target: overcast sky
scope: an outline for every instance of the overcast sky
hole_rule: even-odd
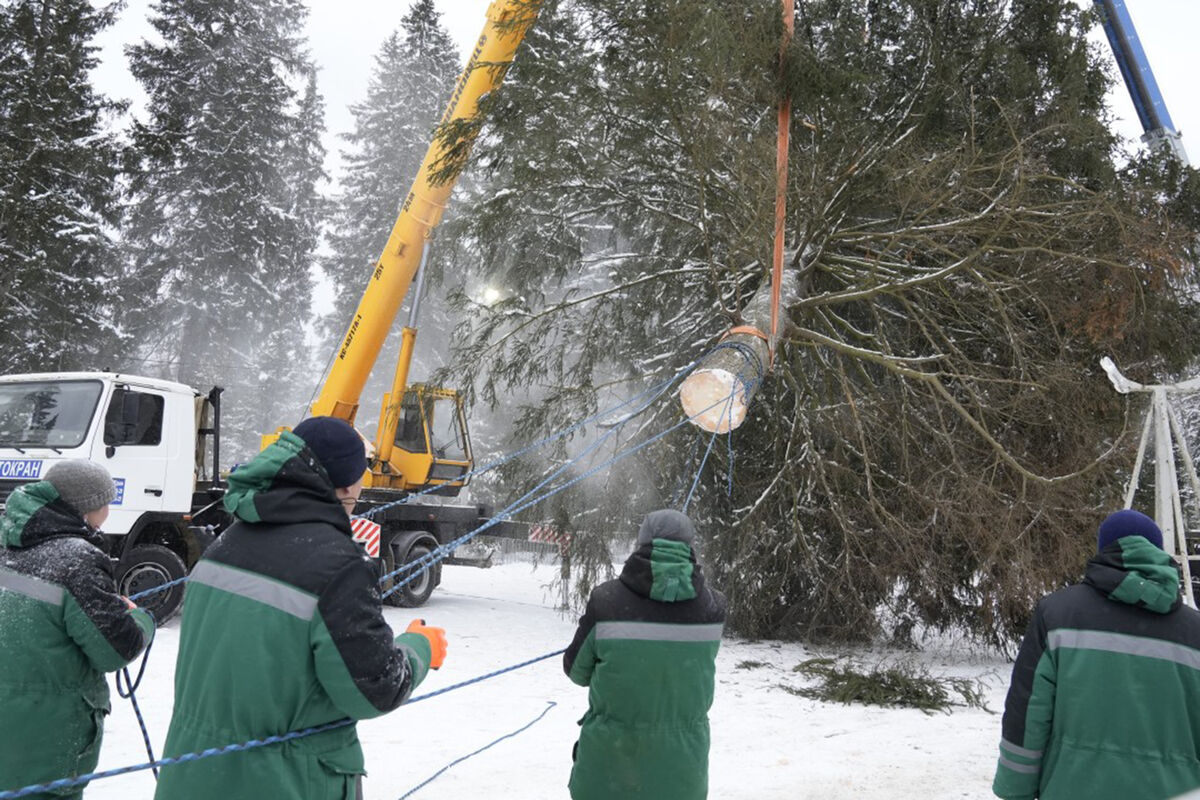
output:
[[[320,88],[325,99],[331,157],[338,146],[334,136],[351,130],[353,122],[347,106],[363,99],[375,54],[386,35],[395,29],[411,4],[406,0],[310,0],[309,34],[313,56],[320,69]],[[1195,43],[1200,27],[1200,0],[1125,0],[1176,127],[1180,131],[1193,163],[1200,163],[1200,98],[1195,90],[1196,75],[1200,75],[1200,50]],[[129,75],[121,47],[153,33],[146,21],[152,0],[129,0],[116,25],[100,37],[102,63],[94,75],[100,90],[110,96],[134,100],[136,110],[141,90]],[[470,51],[483,25],[490,0],[435,0],[443,21],[464,56]],[[1142,133],[1125,87],[1119,82],[1109,99],[1113,112],[1118,116],[1117,129],[1124,136],[1137,139]],[[1108,52],[1102,32],[1094,34]]]
[[[348,106],[364,99],[375,56],[385,37],[396,29],[411,4],[408,0],[309,0],[310,14],[308,28],[311,52],[319,69],[319,88],[326,102],[327,145],[332,158],[338,146],[336,135],[351,131],[354,122]],[[99,90],[110,97],[132,100],[134,113],[139,110],[143,95],[138,84],[129,73],[123,46],[155,35],[148,21],[152,0],[128,0],[116,24],[99,37],[101,63],[93,75]],[[456,43],[463,58],[469,53],[483,27],[489,0],[434,0],[444,24]],[[109,0],[92,0],[97,6]]]

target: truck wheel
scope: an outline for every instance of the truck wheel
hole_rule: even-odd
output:
[[[156,544],[142,544],[134,547],[120,559],[117,570],[117,581],[119,594],[129,597],[186,576],[186,568],[179,556],[167,547]],[[158,625],[162,625],[177,613],[181,605],[184,592],[184,584],[178,584],[168,589],[151,593],[134,601],[152,613]]]
[[[439,582],[440,564],[434,564],[402,587],[388,596],[385,601],[393,606],[411,608],[422,606],[429,598],[435,586]],[[430,554],[432,549],[426,542],[416,542],[409,549],[400,563],[410,563]],[[411,573],[403,573],[395,580],[403,581],[411,576]],[[396,564],[394,548],[391,563]],[[388,571],[397,568],[393,566]]]

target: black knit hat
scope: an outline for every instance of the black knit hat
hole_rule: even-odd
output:
[[[64,502],[80,515],[99,509],[111,503],[116,498],[116,487],[110,474],[105,467],[100,464],[84,460],[69,460],[56,463],[45,473],[44,480],[50,483]]]
[[[347,422],[338,418],[323,416],[306,419],[296,426],[292,433],[302,438],[324,468],[335,488],[345,488],[353,485],[361,479],[367,468],[364,442],[353,427]]]

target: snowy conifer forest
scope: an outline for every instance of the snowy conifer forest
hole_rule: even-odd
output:
[[[478,462],[506,455],[673,376],[717,343],[770,273],[774,221],[776,108],[785,95],[792,109],[784,251],[799,290],[782,311],[783,338],[744,426],[716,442],[688,425],[524,514],[572,531],[580,569],[575,601],[608,572],[610,535],[632,532],[646,511],[690,500],[713,580],[730,598],[730,631],[752,638],[911,645],[940,630],[1004,648],[1021,632],[1038,595],[1077,578],[1103,514],[1120,506],[1145,403],[1112,392],[1098,364],[1108,354],[1133,378],[1149,382],[1190,374],[1200,343],[1193,267],[1200,224],[1200,180],[1160,152],[1124,147],[1110,129],[1103,97],[1113,81],[1089,32],[1097,16],[1071,0],[934,2],[813,0],[798,4],[794,37],[782,55],[779,4],[770,0],[547,0],[499,89],[485,101],[481,131],[429,252],[414,373],[465,389]],[[0,12],[0,333],[7,372],[110,370],[226,389],[226,435],[235,461],[251,457],[261,435],[301,420],[344,331],[462,66],[432,0],[412,0],[398,29],[379,31],[371,79],[356,98],[321,97],[305,39],[306,0],[163,0],[152,5],[153,38],[126,43],[127,68],[147,98],[135,113],[91,85],[97,39],[119,9],[83,0],[3,0]],[[679,404],[664,397],[609,442],[586,430],[475,481],[470,497],[502,505],[596,442],[577,474],[679,421]],[[361,426],[371,431],[399,343],[394,336],[364,394]],[[327,104],[352,104],[353,130],[326,131]],[[327,174],[326,134],[337,135],[340,174]]]

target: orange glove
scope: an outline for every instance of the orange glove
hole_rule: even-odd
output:
[[[127,597],[123,595],[120,595],[120,599],[124,602],[129,610],[135,610],[138,608],[137,604],[132,601]]]
[[[426,626],[424,619],[414,619],[406,629],[406,633],[414,633],[424,636],[429,642],[431,650],[431,668],[436,670],[440,668],[446,656],[448,645],[444,628]]]

